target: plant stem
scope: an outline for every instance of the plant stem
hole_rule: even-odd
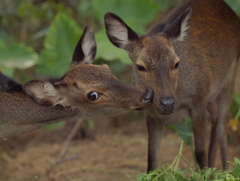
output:
[[[194,164],[197,165],[198,165],[197,162],[195,155],[195,150],[194,152],[193,144],[190,145],[192,154],[194,160]]]
[[[181,142],[180,149],[178,154],[176,164],[174,170],[175,171],[177,171],[181,157],[182,157],[182,153],[183,147],[184,142],[182,140]]]

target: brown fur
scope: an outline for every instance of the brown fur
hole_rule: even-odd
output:
[[[136,86],[123,83],[116,79],[116,78],[106,65],[94,65],[90,64],[96,54],[96,45],[92,30],[87,27],[76,47],[73,57],[71,69],[60,79],[53,82],[34,80],[21,85],[0,73],[0,84],[3,89],[0,92],[0,138],[8,137],[37,128],[44,125],[63,120],[78,119],[88,117],[92,117],[107,116],[125,113],[132,110],[140,110],[150,105],[153,97],[152,90],[141,86]],[[99,98],[89,98],[89,93],[91,96],[91,92]],[[87,48],[86,44],[91,46]],[[85,49],[81,48],[86,45]]]
[[[213,166],[217,139],[220,146],[223,168],[226,168],[226,163],[227,159],[225,122],[227,121],[227,115],[231,102],[231,97],[233,90],[236,67],[240,54],[240,21],[234,12],[221,0],[191,0],[173,9],[159,24],[153,26],[145,36],[139,36],[118,17],[110,12],[105,15],[105,24],[108,36],[110,40],[114,45],[127,51],[134,64],[134,73],[136,84],[143,85],[152,88],[154,92],[153,104],[148,110],[147,122],[149,138],[148,153],[148,171],[152,170],[157,168],[159,161],[159,142],[162,136],[162,132],[164,125],[173,124],[185,117],[189,117],[193,120],[193,125],[195,148],[195,156],[200,167]],[[206,116],[207,110],[210,112],[213,124],[209,152],[207,156],[205,134],[206,128]],[[137,38],[129,40],[129,36]],[[112,30],[119,30],[115,32]]]

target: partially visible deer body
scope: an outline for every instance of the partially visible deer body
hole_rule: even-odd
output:
[[[162,136],[162,132],[165,125],[173,124],[185,117],[189,117],[193,120],[193,125],[195,148],[195,156],[200,167],[213,166],[216,149],[216,141],[220,146],[223,169],[226,168],[227,152],[225,123],[231,102],[231,97],[233,89],[237,62],[240,56],[240,22],[236,14],[221,0],[190,0],[174,9],[163,19],[161,23],[157,24],[150,29],[147,35],[142,36],[138,35],[129,27],[119,17],[112,13],[105,14],[105,24],[108,37],[111,42],[116,46],[127,51],[134,64],[135,82],[139,85],[143,85],[152,88],[154,92],[153,104],[147,111],[147,122],[149,139],[148,148],[148,171],[156,169],[159,162],[159,156],[160,140]],[[205,135],[206,131],[206,116],[208,110],[212,118],[212,130],[209,151],[207,156]]]
[[[43,81],[31,81],[22,85],[17,83],[0,73],[0,138],[8,137],[46,125],[56,121],[67,120],[75,118],[80,118],[102,116],[106,116],[124,113],[133,110],[140,110],[146,107],[151,103],[153,96],[152,90],[141,86],[136,86],[123,83],[117,80],[106,65],[93,65],[91,64],[96,54],[96,45],[94,35],[92,29],[87,27],[77,45],[74,52],[71,68],[62,78],[53,82]]]

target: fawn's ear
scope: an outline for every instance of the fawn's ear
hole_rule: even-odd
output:
[[[109,39],[112,43],[114,45],[119,48],[123,49],[127,51],[131,51],[132,47],[133,47],[133,43],[137,42],[138,38],[138,35],[129,27],[128,27],[122,19],[116,15],[112,13],[106,13],[104,17],[106,32]]]
[[[90,26],[86,26],[82,35],[75,48],[72,59],[72,67],[76,65],[81,63],[86,64],[91,64],[93,61],[96,55],[96,51],[97,47],[96,48],[96,43],[93,31],[91,27]]]
[[[47,81],[41,81],[35,80],[33,81],[28,82],[24,84],[23,84],[22,88],[25,93],[29,96],[37,103],[44,106],[54,106],[58,104],[61,105],[65,106],[64,103],[64,98],[59,89],[59,87],[54,86],[54,85]]]
[[[167,35],[168,38],[174,41],[183,41],[187,36],[187,32],[189,19],[191,15],[192,11],[191,8],[189,8],[185,10],[182,15],[178,17],[172,22],[164,28],[163,32]]]

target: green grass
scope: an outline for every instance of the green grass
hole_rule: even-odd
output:
[[[240,181],[240,161],[238,158],[234,158],[234,162],[227,162],[233,166],[233,169],[229,170],[219,170],[216,168],[207,168],[202,170],[200,169],[196,166],[191,166],[187,160],[182,154],[183,145],[182,141],[179,151],[178,155],[175,158],[171,165],[166,165],[162,167],[157,170],[152,171],[147,174],[148,173],[141,173],[136,176],[136,180],[139,181]],[[188,167],[187,169],[183,170],[179,168],[179,164],[181,160],[182,161],[186,163]]]

